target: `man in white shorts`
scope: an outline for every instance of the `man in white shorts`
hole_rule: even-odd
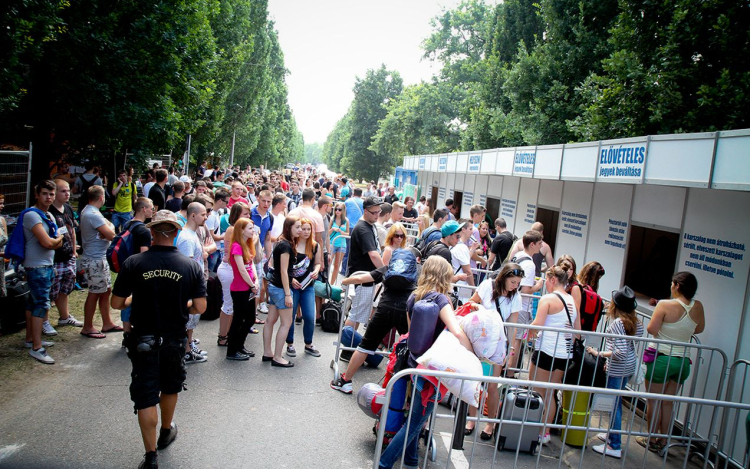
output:
[[[383,266],[375,224],[380,214],[381,199],[369,197],[362,202],[364,211],[362,216],[351,232],[350,249],[347,270],[349,275],[359,271],[370,272]],[[366,323],[369,319],[372,310],[373,302],[374,284],[370,283],[356,286],[351,308],[346,324],[353,327],[356,332],[359,323]]]
[[[542,245],[542,233],[532,230],[526,232],[522,239],[524,249],[513,257],[510,261],[520,265],[524,272],[524,276],[519,287],[519,291],[524,294],[533,294],[539,291],[542,287],[543,283],[543,279],[535,280],[535,265],[533,259],[534,254],[539,253]],[[522,306],[518,316],[518,324],[531,324],[531,298],[524,296],[522,299]],[[521,341],[529,330],[522,328],[517,329],[513,343],[513,347],[516,352],[520,351]],[[520,359],[517,357],[511,357],[509,362],[511,367],[517,367],[518,363],[514,360]]]

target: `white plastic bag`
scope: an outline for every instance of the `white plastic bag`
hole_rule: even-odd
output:
[[[480,306],[477,310],[461,318],[460,324],[462,328],[471,342],[476,356],[481,359],[489,361],[496,364],[501,364],[504,362],[507,339],[505,335],[503,322],[499,314],[494,311],[489,311]]]
[[[482,377],[482,366],[480,360],[471,352],[467,350],[451,332],[446,330],[442,332],[434,343],[417,361],[421,365],[432,370],[473,375],[478,377]],[[445,378],[440,381],[447,387],[449,391],[471,406],[478,406],[481,387],[481,382],[471,380],[463,381],[456,379]]]

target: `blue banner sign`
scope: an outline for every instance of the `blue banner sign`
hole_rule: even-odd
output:
[[[614,180],[632,182],[641,182],[643,178],[646,154],[646,143],[636,143],[634,144],[612,145],[602,146],[599,155],[599,167],[597,175],[597,180]]]
[[[440,156],[438,159],[438,171],[446,171],[447,169],[447,156]]]
[[[536,155],[536,150],[517,150],[514,157],[513,174],[514,176],[533,177],[534,167]]]
[[[469,172],[478,172],[480,171],[482,154],[478,154],[476,155],[469,155],[468,173]]]

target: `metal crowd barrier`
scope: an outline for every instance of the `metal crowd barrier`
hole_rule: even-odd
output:
[[[740,409],[727,409],[724,413],[722,421],[718,453],[723,463],[721,467],[746,468],[750,467],[750,412],[744,412]],[[734,362],[730,368],[725,400],[731,402],[750,402],[750,360],[741,359]],[[745,442],[742,440],[743,433]]]
[[[501,437],[485,443],[477,439],[478,430],[468,442],[471,447],[464,448],[453,440],[457,434],[463,435],[463,422],[455,404],[451,405],[449,412],[434,410],[427,423],[425,442],[443,441],[445,448],[436,448],[436,459],[431,457],[434,442],[426,445],[421,452],[423,459],[438,460],[429,467],[475,468],[482,467],[539,467],[604,467],[607,457],[585,449],[593,443],[600,444],[597,433],[602,432],[605,438],[614,433],[603,418],[590,420],[574,425],[572,415],[560,423],[547,424],[527,419],[531,415],[529,399],[523,407],[518,408],[523,418],[505,418],[502,410],[496,418],[481,418],[477,424],[490,422],[495,426],[493,436],[504,432],[523,435],[524,431],[540,434],[549,429],[571,432],[583,432],[585,443],[577,451],[556,438],[538,449],[533,446],[530,454],[522,453],[519,447],[514,448],[512,440],[506,439],[502,448]],[[702,440],[705,444],[700,453],[704,469],[710,466],[711,451],[716,440],[714,436],[704,441],[692,434],[659,433],[637,421],[637,411],[622,417],[622,446],[621,467],[655,467],[659,465],[662,469],[676,467],[686,468],[695,454],[688,451],[652,453],[633,442],[635,437],[663,438],[689,448],[696,447]],[[400,379],[412,376],[433,377],[440,383],[447,378],[461,381],[461,390],[467,381],[483,381],[485,391],[488,385],[498,386],[511,392],[515,389],[534,388],[549,391],[560,390],[571,394],[574,402],[580,394],[592,393],[591,387],[496,377],[477,376],[420,369],[408,369],[395,374],[386,388],[382,409],[390,409],[393,385]],[[669,402],[673,407],[689,406],[699,409],[701,413],[714,415],[721,411],[749,412],[750,404],[700,398],[601,388],[596,390],[597,395],[633,402],[641,398],[653,401]],[[376,439],[373,468],[379,467],[388,412],[381,416]],[[404,425],[408,433],[417,393],[412,393]],[[406,448],[401,448],[401,459],[392,467],[402,467]],[[712,419],[708,433],[713,436],[716,424]],[[479,402],[482,408],[486,398],[486,391]],[[510,449],[504,452],[499,449]]]

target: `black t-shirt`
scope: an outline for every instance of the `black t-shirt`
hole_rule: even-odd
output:
[[[407,208],[404,209],[403,217],[406,218],[415,219],[419,216],[418,212],[414,207],[410,210]]]
[[[360,219],[351,232],[350,247],[348,262],[348,272],[351,274],[358,271],[362,271],[369,272],[375,270],[375,266],[372,261],[368,253],[373,251],[378,252],[379,243],[374,226],[368,223],[364,219]],[[365,284],[366,287],[372,284]]]
[[[397,201],[399,201],[399,200],[398,196],[394,194],[392,195],[389,194],[385,196],[384,201],[387,203],[392,204]]]
[[[394,282],[388,286],[383,286],[378,307],[389,308],[399,310],[406,310],[406,303],[409,297],[416,287],[416,284],[405,281],[400,282]],[[388,266],[384,266],[369,272],[377,284],[383,282]]]
[[[132,310],[130,320],[134,332],[139,335],[158,335],[164,337],[185,337],[186,331],[185,327],[189,318],[187,302],[194,298],[206,297],[206,285],[202,270],[198,264],[180,253],[175,246],[152,246],[148,251],[130,256],[125,262],[114,283],[113,294],[124,299],[133,294]]]
[[[273,274],[271,284],[278,288],[283,288],[283,284],[281,278],[281,263],[280,259],[282,254],[289,254],[289,263],[287,271],[285,274],[292,278],[293,267],[295,263],[296,257],[291,243],[285,240],[279,240],[274,246],[272,254],[273,260]],[[291,289],[291,279],[289,285]]]
[[[181,209],[182,202],[182,198],[173,198],[166,202],[166,209],[171,211],[175,213],[180,211]]]
[[[513,243],[513,234],[506,230],[505,232],[498,234],[493,241],[491,246],[490,251],[495,254],[495,259],[493,265],[490,270],[497,270],[501,265],[503,261],[512,247]]]
[[[447,262],[452,263],[452,255],[449,247],[441,241],[439,239],[434,245],[427,250],[426,254],[425,259],[433,255],[437,255],[443,257]]]
[[[136,221],[130,221],[127,227],[131,232],[133,239],[133,254],[139,253],[142,246],[150,247],[152,242],[152,238],[150,230],[146,228],[144,223]]]
[[[50,205],[48,211],[54,218],[58,228],[65,227],[67,232],[63,234],[63,242],[62,246],[56,249],[54,255],[53,263],[63,263],[67,262],[72,258],[75,247],[73,244],[73,235],[76,225],[74,212],[67,202],[63,207],[63,212],[59,211],[54,205]]]
[[[313,259],[309,258],[305,253],[296,252],[296,259],[290,269],[291,274],[293,278],[301,282],[305,278],[313,271],[315,266],[314,259],[317,253],[319,245],[316,243],[313,253]]]
[[[165,209],[166,205],[166,196],[164,190],[158,184],[154,184],[149,191],[149,198],[153,203],[155,208],[155,212],[159,210]]]

